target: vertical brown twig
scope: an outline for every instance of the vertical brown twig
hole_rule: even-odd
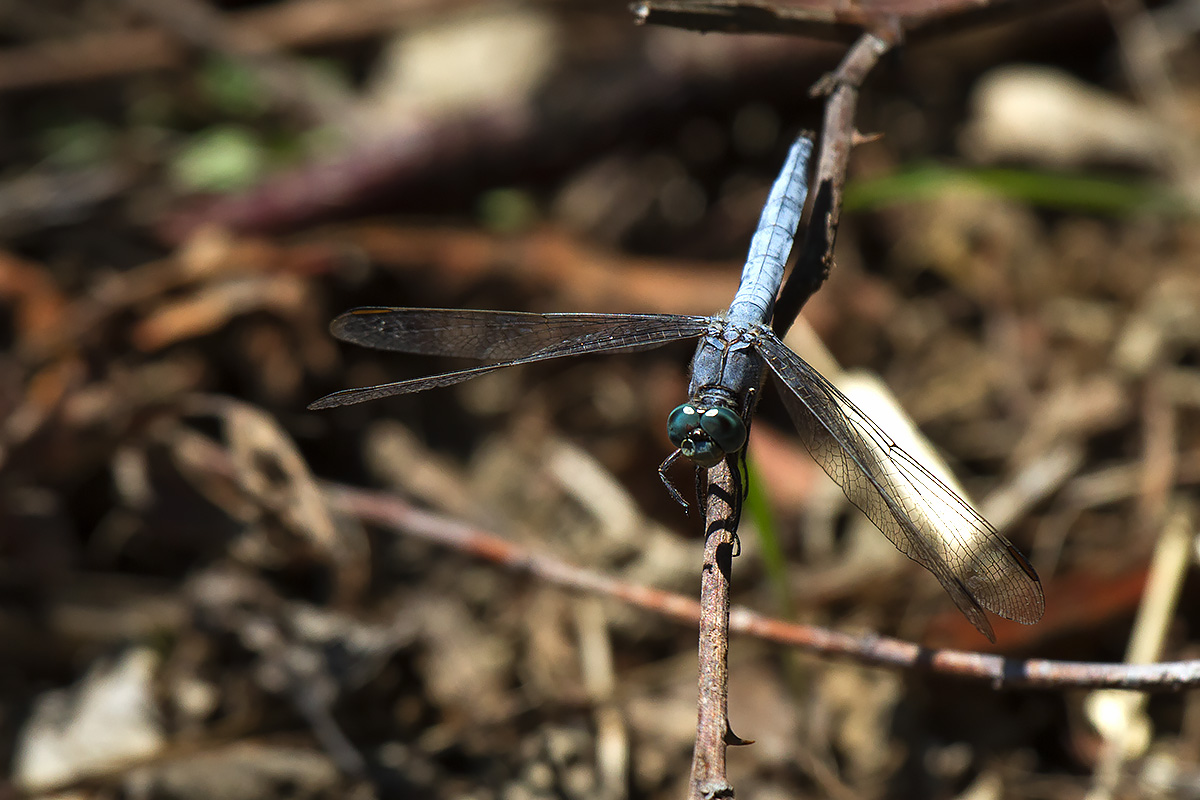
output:
[[[897,30],[888,34],[867,32],[862,35],[850,49],[836,70],[823,76],[810,90],[813,96],[827,95],[816,176],[812,184],[816,188],[810,221],[795,265],[776,303],[774,329],[782,337],[792,325],[801,308],[826,280],[833,265],[833,255],[850,152],[856,142],[854,120],[859,88],[867,75],[900,35]]]
[[[732,559],[736,542],[739,483],[736,468],[726,460],[704,474],[707,485],[702,502],[705,513],[706,546],[702,577],[699,658],[700,668],[697,735],[689,789],[690,800],[734,797],[734,791],[726,776],[726,747],[740,741],[731,731],[727,717],[729,602]],[[782,334],[789,327],[804,303],[825,281],[833,264],[833,252],[850,150],[855,144],[854,116],[860,84],[899,34],[898,30],[890,37],[864,32],[837,68],[814,86],[813,95],[828,94],[816,184],[818,188],[811,221],[798,262],[777,302],[775,328]]]
[[[735,470],[727,459],[705,472],[707,486],[701,502],[705,513],[706,538],[701,590],[701,612],[699,628],[699,690],[697,735],[688,795],[689,800],[707,800],[733,797],[733,789],[726,777],[726,749],[731,740],[727,714],[729,610],[732,556],[736,545],[738,484]]]

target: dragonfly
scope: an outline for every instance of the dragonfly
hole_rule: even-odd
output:
[[[692,361],[688,400],[669,413],[666,433],[675,449],[658,469],[673,498],[687,506],[665,471],[682,456],[696,465],[698,476],[727,458],[732,467],[744,462],[750,422],[760,390],[769,374],[808,452],[899,551],[931,572],[970,622],[993,643],[994,632],[984,610],[1024,624],[1037,623],[1045,608],[1040,580],[1030,562],[951,488],[920,464],[827,379],[784,344],[769,325],[808,191],[806,174],[813,144],[803,135],[796,140],[764,206],[733,302],[725,313],[709,316],[662,314],[552,313],[387,307],[356,307],[331,322],[331,334],[342,341],[382,350],[479,360],[481,365],[430,376],[334,392],[310,404],[309,409],[324,409],[448,386],[516,365],[586,354],[642,351],[689,338],[700,339]]]

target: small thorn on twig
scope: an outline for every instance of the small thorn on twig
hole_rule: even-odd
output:
[[[853,147],[857,147],[861,145],[866,144],[880,140],[884,137],[884,132],[861,133],[857,129],[853,131],[851,138],[851,143]]]
[[[810,87],[809,93],[810,97],[814,98],[831,95],[837,87],[839,82],[839,76],[834,72],[827,72]]]
[[[726,745],[731,746],[746,746],[754,744],[756,740],[749,740],[743,739],[735,734],[727,722],[726,725],[726,731],[724,739]]]

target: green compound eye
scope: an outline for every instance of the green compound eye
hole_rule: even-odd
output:
[[[736,453],[745,445],[747,433],[744,423],[738,415],[728,408],[720,407],[706,410],[700,417],[700,427],[724,453]]]
[[[692,406],[688,404],[682,404],[674,409],[668,416],[667,429],[669,439],[674,446],[682,449],[687,436],[700,425],[700,413]]]
[[[747,435],[744,423],[736,413],[724,407],[701,410],[690,404],[682,404],[672,411],[668,418],[668,437],[686,458],[703,467],[715,466],[728,453],[736,453],[745,443]]]

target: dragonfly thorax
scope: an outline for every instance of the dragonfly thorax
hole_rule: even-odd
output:
[[[719,405],[710,407],[688,402],[675,408],[668,417],[668,437],[685,457],[702,467],[713,467],[727,455],[739,452],[746,443],[747,433],[745,424],[739,415],[729,407]]]

